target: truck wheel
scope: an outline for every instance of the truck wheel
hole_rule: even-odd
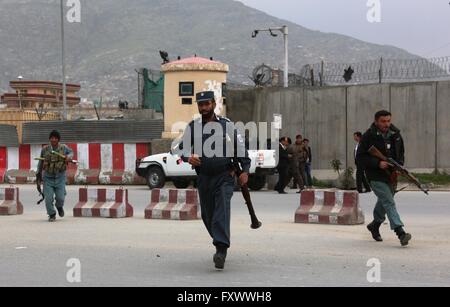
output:
[[[163,188],[165,184],[165,175],[161,168],[159,167],[150,167],[147,174],[147,184],[151,190],[156,189]]]
[[[178,178],[174,178],[173,181],[174,186],[178,189],[185,189],[189,187],[190,183],[190,181],[186,179]]]
[[[251,190],[255,191],[259,191],[265,187],[266,183],[266,178],[265,176],[257,175],[251,175],[249,178],[248,186]]]

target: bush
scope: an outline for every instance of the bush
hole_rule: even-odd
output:
[[[332,188],[334,187],[332,183],[328,181],[321,181],[319,180],[315,177],[313,177],[313,186],[319,188],[325,189]]]
[[[336,183],[336,187],[343,190],[352,190],[356,188],[356,182],[354,178],[353,177],[354,172],[353,168],[347,168],[344,172],[344,173],[340,175]]]
[[[353,177],[354,172],[353,168],[346,168],[343,174],[339,173],[341,172],[342,162],[339,160],[335,159],[330,162],[331,165],[334,171],[337,172],[338,176],[335,186],[340,189],[345,190],[350,190],[355,189],[356,185],[356,183]]]

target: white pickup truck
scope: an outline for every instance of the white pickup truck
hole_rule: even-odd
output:
[[[172,181],[176,188],[183,189],[187,188],[193,181],[195,185],[196,173],[189,163],[180,162],[180,156],[169,153],[147,156],[136,161],[136,171],[138,175],[146,179],[147,184],[150,189],[163,188],[166,181]],[[266,176],[275,173],[277,162],[275,150],[249,150],[249,157],[251,160],[251,164],[249,180],[249,189],[256,191],[261,190],[266,185]]]

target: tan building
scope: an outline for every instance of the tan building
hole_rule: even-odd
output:
[[[25,109],[46,108],[57,108],[63,106],[62,89],[62,83],[46,81],[29,81],[22,80],[18,81],[10,81],[10,87],[16,91],[13,93],[6,93],[1,96],[1,104],[5,104],[7,108],[21,108]],[[77,94],[80,90],[80,85],[72,84],[67,84],[67,106],[70,107],[80,103],[80,98]]]
[[[223,63],[200,57],[193,57],[167,63],[162,66],[162,70],[165,78],[164,82],[164,132],[161,138],[168,139],[172,139],[178,137],[190,121],[199,116],[195,97],[197,93],[204,91],[214,91],[217,103],[216,114],[226,116],[226,109],[224,95],[224,89],[226,88],[227,74],[229,70],[229,66]]]
[[[35,111],[31,110],[9,109],[0,109],[0,124],[11,125],[16,127],[18,133],[19,143],[23,142],[22,141],[22,136],[23,124],[27,122],[42,121],[53,121],[61,119],[59,115],[52,112],[47,112],[43,114],[39,114]]]

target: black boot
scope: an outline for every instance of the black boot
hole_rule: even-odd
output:
[[[216,246],[216,252],[213,258],[213,260],[215,264],[215,268],[219,270],[223,270],[224,268],[227,255],[227,247],[223,246]]]
[[[399,227],[395,229],[395,233],[396,233],[400,241],[402,247],[408,246],[409,242],[412,238],[412,235],[408,233],[405,232],[402,227]]]
[[[374,221],[372,223],[367,226],[367,228],[371,233],[374,240],[378,242],[382,242],[383,240],[381,236],[379,230],[381,225],[382,224]]]
[[[63,218],[65,214],[63,207],[57,207],[57,210],[60,217]]]
[[[51,222],[55,222],[56,220],[56,214],[51,215],[49,216],[49,220],[47,221]]]

